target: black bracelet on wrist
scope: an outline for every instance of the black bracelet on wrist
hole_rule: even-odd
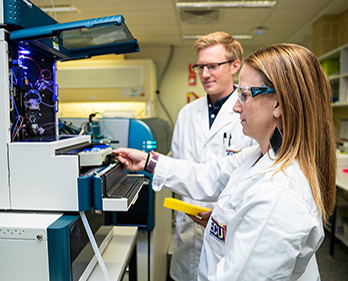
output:
[[[150,156],[150,153],[148,153],[147,158],[145,163],[144,170],[146,170]]]

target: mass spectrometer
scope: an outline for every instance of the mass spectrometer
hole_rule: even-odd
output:
[[[90,135],[93,142],[98,143],[109,143],[113,148],[122,147],[128,147],[138,149],[149,153],[150,151],[155,150],[163,154],[168,154],[170,150],[172,134],[172,130],[167,121],[160,118],[132,118],[114,117],[92,118],[96,115],[91,113],[90,118],[61,118],[61,124],[60,128],[61,132],[69,132],[77,134],[85,134]],[[134,225],[138,226],[140,230],[152,231],[155,225],[155,193],[152,189],[151,183],[152,177],[144,171],[143,174],[149,181],[140,192],[138,197],[142,199],[127,212],[107,213],[107,222],[117,225]]]
[[[17,210],[72,211],[86,210],[92,207],[90,191],[91,187],[91,178],[88,173],[83,177],[85,171],[80,164],[84,148],[90,145],[90,137],[82,136],[59,136],[57,114],[59,108],[58,87],[55,83],[55,60],[79,59],[101,54],[133,52],[138,50],[138,43],[132,36],[125,24],[122,16],[116,16],[59,24],[28,1],[17,1],[5,0],[2,4],[4,26],[1,30],[0,52],[2,64],[1,115],[0,128],[2,132],[0,144],[1,154],[8,156],[1,159],[1,171],[0,208]],[[32,28],[33,24],[40,25]]]
[[[59,88],[55,79],[55,65],[57,60],[63,61],[87,58],[93,56],[114,53],[119,54],[139,51],[138,42],[132,35],[126,25],[123,17],[119,15],[60,24],[42,11],[28,0],[2,0],[0,4],[0,154],[4,157],[0,157],[0,246],[9,253],[22,255],[20,259],[11,259],[17,263],[0,262],[0,270],[2,277],[11,272],[11,280],[84,280],[85,273],[75,276],[69,267],[68,274],[62,277],[51,266],[54,262],[50,246],[55,232],[51,229],[66,223],[66,233],[71,233],[82,221],[87,233],[88,221],[84,212],[89,212],[97,201],[101,210],[118,211],[127,211],[136,200],[143,183],[142,175],[129,177],[123,167],[114,161],[109,147],[96,147],[91,143],[90,136],[62,136],[58,134]],[[67,237],[60,245],[64,251],[69,252],[68,259],[72,257],[71,239]],[[126,196],[118,196],[115,185],[122,186],[125,181],[130,188]],[[28,262],[31,256],[38,256],[43,263]],[[29,245],[18,250],[18,245]],[[44,272],[37,277],[34,272]],[[93,233],[99,233],[98,227]],[[89,237],[92,246],[94,240]],[[72,266],[67,262],[66,267]],[[77,250],[82,251],[84,246]],[[93,194],[99,194],[99,198]],[[83,235],[79,232],[75,235]]]
[[[167,267],[166,258],[166,252],[167,244],[170,238],[171,230],[171,214],[169,210],[164,210],[162,206],[165,197],[171,196],[170,190],[163,190],[156,194],[152,189],[152,178],[148,173],[143,172],[144,176],[147,180],[140,192],[138,201],[126,212],[105,212],[107,224],[116,225],[137,226],[139,231],[137,237],[137,264],[138,280],[158,280],[164,277],[162,270]],[[91,113],[89,118],[60,118],[60,128],[62,132],[69,132],[77,134],[89,134],[94,143],[109,143],[115,148],[120,146],[134,148],[148,152],[155,150],[163,154],[167,154],[170,150],[172,134],[172,130],[167,121],[159,118],[128,118],[112,116],[108,115]],[[99,114],[102,118],[96,118]]]

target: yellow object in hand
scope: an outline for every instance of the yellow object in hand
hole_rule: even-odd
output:
[[[197,216],[199,212],[204,212],[209,211],[212,209],[202,207],[192,204],[188,203],[178,199],[172,198],[165,198],[163,205],[164,207],[169,208],[174,210],[183,212],[190,215]]]

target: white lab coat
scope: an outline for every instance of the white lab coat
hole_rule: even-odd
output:
[[[232,157],[227,157],[219,162],[212,161],[205,165],[194,163],[189,164],[185,161],[172,159],[160,155],[153,180],[153,188],[158,191],[163,187],[169,188],[183,195],[197,199],[218,200],[204,233],[204,241],[199,268],[199,280],[229,281],[238,280],[320,280],[317,264],[314,255],[324,238],[324,234],[321,215],[316,206],[310,187],[296,160],[283,172],[274,173],[274,168],[270,168],[274,163],[275,156],[272,149],[257,161],[261,154],[259,145],[246,149]]]
[[[185,159],[200,163],[205,163],[212,159],[220,159],[227,155],[239,151],[252,144],[252,139],[243,135],[239,115],[232,110],[237,98],[235,91],[224,103],[219,112],[210,129],[209,130],[208,102],[206,96],[188,104],[180,111],[174,130],[172,144],[172,154],[174,158]],[[176,232],[174,250],[170,270],[170,274],[174,280],[183,281],[188,280],[192,281],[197,280],[198,266],[203,240],[204,228],[194,222],[182,212],[178,212],[176,220]],[[183,201],[209,208],[214,208],[214,202],[201,202],[195,201],[186,197],[182,197]],[[223,138],[226,133],[226,139]],[[231,135],[230,146],[229,141]]]

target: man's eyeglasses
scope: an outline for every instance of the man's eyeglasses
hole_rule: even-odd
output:
[[[260,94],[268,94],[275,93],[275,90],[266,86],[262,86],[264,87],[238,87],[237,94],[239,100],[241,104],[243,104],[247,101],[249,97],[254,97]]]
[[[200,64],[196,64],[192,66],[193,70],[198,74],[199,74],[203,73],[204,67],[208,67],[207,68],[209,72],[213,72],[217,70],[218,70],[219,66],[224,64],[233,62],[233,60],[228,60],[230,61],[226,61],[218,63],[214,63]]]

